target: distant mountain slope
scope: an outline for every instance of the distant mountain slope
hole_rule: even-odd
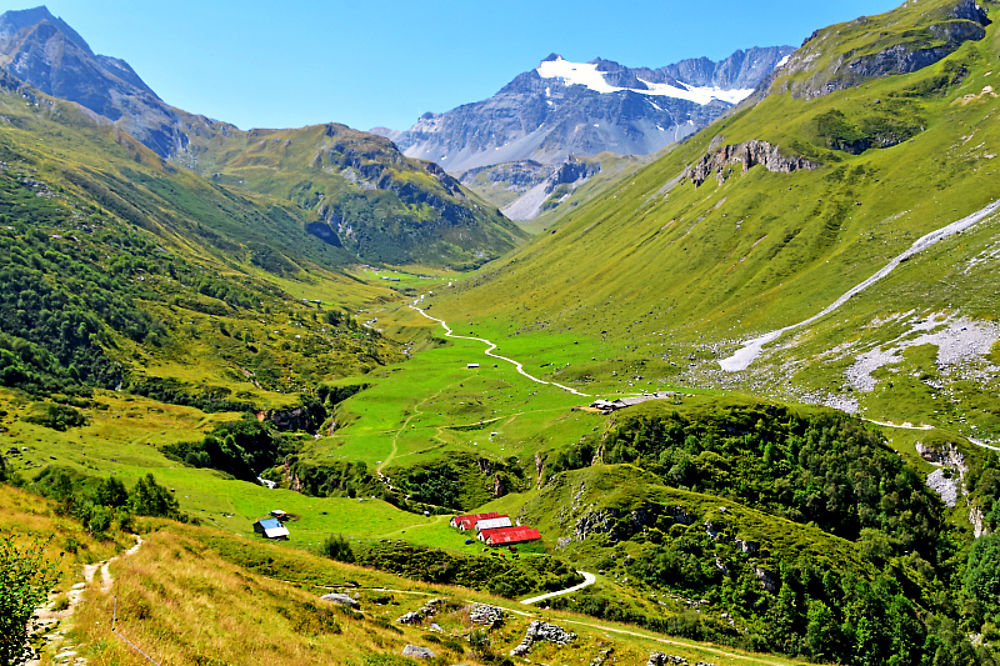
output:
[[[696,131],[749,95],[793,49],[785,46],[742,50],[717,63],[702,57],[659,68],[629,68],[608,60],[597,59],[589,63],[572,63],[553,53],[532,70],[521,74],[489,99],[464,105],[442,114],[425,113],[408,131],[375,130],[393,139],[407,155],[435,161],[452,174],[483,166],[529,159],[548,164],[561,162],[570,155],[587,156],[607,151],[622,154],[650,154]]]
[[[1000,406],[996,401],[999,335],[995,326],[998,220],[996,214],[900,263],[892,274],[851,299],[836,312],[781,335],[741,374],[723,373],[718,363],[746,340],[809,319],[891,262],[921,237],[980,210],[1000,198],[994,161],[1000,152],[1000,68],[996,67],[998,27],[964,0],[922,0],[883,14],[822,29],[788,60],[759,102],[718,121],[602,196],[568,214],[561,224],[502,265],[440,297],[434,309],[444,319],[493,316],[513,322],[512,331],[534,326],[592,336],[662,367],[678,381],[757,387],[917,423],[969,423],[1000,439]],[[605,371],[596,363],[557,374],[558,381]],[[853,62],[885,62],[886,68],[862,69]],[[819,96],[795,93],[808,88],[825,92]],[[995,20],[996,4],[983,5]]]
[[[0,16],[0,67],[17,78],[50,95],[76,102],[97,114],[114,122],[163,157],[184,149],[188,140],[188,133],[196,129],[205,131],[223,124],[175,109],[161,100],[123,60],[93,53],[86,41],[64,21],[55,17],[43,6],[32,9],[6,12]]]
[[[179,110],[162,101],[123,60],[95,54],[80,35],[44,7],[0,14],[0,69],[45,93],[80,104],[95,115],[130,134],[159,155],[200,171],[205,164],[221,178],[236,173],[229,183],[292,200],[309,212],[309,228],[325,241],[348,248],[367,261],[468,268],[494,258],[516,246],[523,239],[520,231],[497,211],[472,198],[466,190],[433,166],[404,158],[392,144],[379,137],[341,127],[324,139],[317,136],[316,127],[279,133],[266,130],[243,132],[231,125]],[[263,134],[282,142],[281,156],[260,156]],[[280,177],[263,175],[268,161],[282,169]],[[249,176],[246,169],[252,162],[257,177]],[[252,154],[240,156],[240,143]],[[313,152],[324,149],[324,161]],[[237,160],[231,170],[226,158]]]
[[[602,153],[598,155],[580,158],[571,156],[561,163],[545,164],[530,160],[479,167],[466,171],[458,177],[461,182],[488,201],[500,207],[505,216],[522,223],[523,228],[531,230],[543,228],[567,209],[577,206],[593,197],[602,185],[624,173],[638,169],[649,158]]]
[[[333,124],[286,130],[232,130],[191,141],[186,162],[216,181],[290,200],[310,213],[309,231],[333,246],[343,247],[369,261],[393,264],[426,264],[467,270],[508,251],[524,240],[524,234],[495,208],[479,200],[435,164],[404,157],[392,143],[383,137]]]

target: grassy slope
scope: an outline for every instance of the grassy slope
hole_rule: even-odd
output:
[[[939,63],[911,74],[878,79],[808,101],[781,91],[712,125],[610,192],[567,214],[558,226],[510,258],[489,267],[432,301],[439,315],[451,320],[510,322],[506,334],[556,331],[596,342],[604,330],[609,355],[676,362],[689,355],[707,371],[730,350],[733,341],[807,318],[875,271],[925,233],[967,215],[995,199],[993,157],[999,139],[994,118],[999,100],[983,88],[1000,85],[1000,70],[992,65],[1000,34],[994,22],[983,41],[967,43]],[[990,318],[997,302],[986,265],[965,273],[959,268],[991,242],[996,228],[988,221],[981,230],[946,242],[900,268],[893,276],[814,329],[822,345],[802,349],[798,361],[809,367],[810,353],[864,333],[856,327],[882,313],[943,310]],[[680,176],[718,141],[731,145],[752,139],[768,140],[789,155],[804,154],[822,165],[817,170],[782,174],[755,167],[743,175],[737,165],[720,185],[712,176],[700,188]],[[915,121],[923,130],[901,144],[856,155],[828,148],[816,118],[835,110],[857,125],[870,118]],[[945,3],[930,2],[873,18],[865,25],[835,26],[822,32],[827,49],[856,48],[861,35],[880,35],[874,26],[903,16],[905,22]],[[543,335],[524,345],[538,361]],[[836,376],[812,365],[808,370],[836,383]],[[773,90],[784,85],[780,75]]]
[[[566,649],[543,644],[533,650],[531,658],[585,665],[603,649],[612,648],[618,658],[640,663],[655,648],[693,660],[708,659],[718,664],[797,663],[792,660],[757,656],[681,639],[674,640],[625,625],[594,621],[580,615],[515,608],[514,602],[459,588],[426,585],[254,540],[244,540],[213,530],[160,522],[151,524],[139,552],[110,565],[114,583],[109,593],[100,591],[101,575],[84,591],[84,600],[72,618],[62,621],[69,634],[43,650],[42,664],[56,663],[55,654],[68,644],[92,664],[146,664],[143,658],[110,632],[110,614],[117,599],[117,630],[164,664],[215,663],[381,663],[374,655],[398,655],[406,644],[425,645],[451,661],[481,664],[464,639],[472,628],[466,609],[473,600],[520,610],[489,636],[492,649],[503,654],[521,641],[528,621],[536,616],[574,630],[580,637]],[[123,545],[93,540],[71,520],[54,514],[54,504],[0,484],[0,528],[24,540],[33,534],[54,535],[48,554],[60,562],[61,578],[55,600],[82,579],[80,565],[112,557]],[[444,631],[435,635],[426,625],[398,625],[393,620],[435,596],[449,600],[450,608],[433,619]],[[365,615],[344,611],[317,598],[332,589],[358,591]],[[75,557],[57,553],[69,537],[80,543]]]

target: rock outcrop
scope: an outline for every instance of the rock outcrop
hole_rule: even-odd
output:
[[[332,593],[321,596],[321,599],[329,602],[356,610],[361,610],[360,602],[346,594],[336,593]]]
[[[435,598],[426,602],[423,607],[415,611],[409,612],[398,618],[397,622],[404,624],[420,624],[426,619],[433,617],[445,605],[445,600],[440,598]]]
[[[429,648],[408,644],[403,648],[402,655],[405,657],[424,659],[430,659],[435,657],[436,653]]]
[[[990,22],[984,9],[973,0],[959,0],[950,8],[944,8],[925,18],[924,22],[907,30],[897,30],[894,44],[879,40],[888,33],[866,27],[873,19],[861,17],[848,24],[848,31],[828,29],[815,32],[789,60],[781,72],[795,75],[806,72],[806,77],[788,77],[775,92],[791,91],[794,96],[810,99],[826,95],[834,91],[854,86],[870,79],[914,72],[934,64],[954,52],[967,41],[984,39],[986,33],[985,28]],[[850,29],[860,26],[869,30],[865,39],[874,40],[860,46],[854,45],[817,70],[816,63],[823,61],[823,54],[837,49],[833,43],[842,38],[842,32],[853,34]]]
[[[691,663],[685,658],[675,655],[670,655],[657,651],[653,651],[648,659],[646,666],[669,666],[673,665],[682,666],[686,666]],[[715,666],[712,662],[697,661],[695,666]]]
[[[576,640],[576,634],[555,625],[546,623],[535,619],[530,623],[523,642],[510,651],[510,656],[524,656],[530,651],[534,643],[540,641],[547,641],[560,646],[564,646]]]
[[[727,167],[740,163],[744,173],[753,166],[760,165],[772,172],[789,173],[804,169],[810,170],[817,168],[817,164],[803,157],[787,157],[782,155],[778,147],[763,140],[752,140],[743,143],[726,145],[715,148],[705,155],[685,173],[685,177],[690,179],[696,186],[700,186],[711,174],[715,173],[720,183],[724,182]]]
[[[754,567],[754,572],[760,583],[763,589],[775,595],[780,589],[781,585],[779,576],[775,573],[759,567]]]
[[[475,624],[480,624],[488,626],[492,628],[502,625],[506,618],[506,610],[495,606],[477,603],[472,605],[469,616],[470,621]]]

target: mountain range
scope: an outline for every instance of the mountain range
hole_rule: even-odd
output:
[[[505,162],[532,160],[545,164],[558,164],[571,155],[590,156],[605,152],[646,155],[694,133],[752,93],[792,51],[788,46],[739,50],[718,63],[701,57],[658,68],[631,68],[600,58],[584,63],[574,63],[552,53],[535,68],[519,75],[488,99],[463,105],[442,114],[426,113],[409,129],[400,133],[379,128],[372,130],[389,136],[409,156],[433,160],[452,174]]]

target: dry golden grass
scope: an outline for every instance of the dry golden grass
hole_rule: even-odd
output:
[[[91,646],[90,664],[146,664],[144,657],[110,633],[113,599],[117,595],[118,611],[117,630],[163,665],[212,664],[263,664],[360,663],[365,654],[400,653],[407,642],[431,646],[437,653],[459,658],[459,654],[411,635],[406,637],[380,619],[363,616],[317,599],[318,595],[248,571],[224,560],[198,540],[177,530],[163,530],[150,535],[139,552],[112,565],[115,581],[110,595],[101,595],[93,584],[76,618],[81,638]]]
[[[523,639],[528,622],[536,618],[555,623],[579,634],[577,641],[566,647],[538,643],[529,656],[534,662],[586,665],[610,647],[620,664],[644,663],[653,649],[721,665],[726,664],[791,664],[795,661],[750,654],[682,639],[672,639],[639,629],[569,613],[546,611],[461,588],[428,585],[269,544],[195,527],[164,523],[163,528],[149,536],[138,554],[117,560],[111,567],[116,580],[109,595],[101,595],[93,584],[76,617],[82,642],[89,644],[88,658],[92,664],[147,664],[144,658],[109,631],[114,595],[118,598],[118,630],[163,665],[200,664],[321,664],[392,665],[412,663],[398,658],[407,643],[430,647],[439,656],[432,664],[479,664],[466,639],[474,627],[469,620],[469,605],[476,600],[513,610],[504,625],[491,632],[490,641],[493,651],[504,656]],[[321,594],[345,584],[359,587],[364,614],[355,613],[319,600]],[[447,608],[419,626],[396,624],[396,618],[419,607],[434,596],[448,600]],[[241,552],[253,558],[257,571],[268,570],[266,576],[222,558],[212,547],[213,540],[224,537],[240,544],[229,556]],[[432,634],[429,623],[436,622],[441,630]]]

